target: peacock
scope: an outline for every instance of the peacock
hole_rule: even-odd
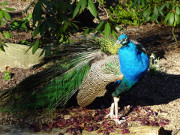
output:
[[[122,44],[122,46],[119,50],[119,54],[120,68],[123,75],[123,79],[116,82],[114,82],[118,84],[117,85],[115,90],[112,94],[114,101],[111,105],[110,113],[107,115],[117,123],[115,124],[120,124],[125,120],[119,120],[118,113],[118,104],[120,97],[121,94],[125,92],[130,90],[147,72],[149,67],[149,61],[148,56],[141,50],[143,49],[138,49],[138,47],[132,42],[128,39],[127,35],[122,34],[122,35],[119,36],[117,41],[116,44]]]
[[[116,90],[112,94],[114,101],[111,106],[110,113],[108,114],[118,125],[121,122],[118,117],[118,103],[120,94],[129,90],[145,75],[148,69],[149,64],[149,60],[142,47],[138,45],[135,45],[132,41],[128,39],[127,35],[123,34],[118,37],[117,42],[110,38],[97,37],[86,40],[82,40],[80,44],[75,43],[73,44],[60,46],[57,53],[51,56],[45,57],[39,64],[34,66],[33,68],[37,68],[46,65],[46,69],[28,77],[16,86],[6,91],[0,95],[1,102],[0,103],[0,111],[21,112],[25,113],[30,114],[37,111],[42,113],[54,111],[58,106],[65,107],[70,98],[78,92],[77,97],[78,104],[81,106],[87,106],[93,102],[96,97],[103,96],[106,91],[104,90],[106,85],[110,82],[114,82],[116,85]],[[113,58],[116,58],[119,52],[119,58],[120,68],[122,75],[120,76],[116,76],[111,74],[102,76],[102,67],[106,60]],[[95,70],[96,77],[92,79],[92,74]],[[91,80],[95,82],[94,84],[91,84]]]

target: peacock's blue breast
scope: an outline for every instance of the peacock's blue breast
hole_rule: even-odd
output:
[[[137,50],[135,45],[127,45],[129,46],[124,46],[119,49],[119,53],[120,67],[122,73],[126,79],[132,81],[136,82],[147,72],[149,65],[149,61],[148,57],[144,53]]]

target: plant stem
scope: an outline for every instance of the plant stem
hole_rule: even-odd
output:
[[[178,43],[177,39],[175,35],[175,27],[172,27],[172,33],[176,43],[176,47],[180,46],[178,44]]]

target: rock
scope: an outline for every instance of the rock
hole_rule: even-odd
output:
[[[180,135],[180,129],[177,129],[172,131],[172,135]]]
[[[0,71],[4,71],[6,68],[6,66],[9,66],[11,68],[22,68],[26,69],[34,65],[39,63],[40,59],[42,59],[44,57],[44,53],[40,58],[40,56],[42,49],[38,49],[35,54],[32,54],[32,48],[28,51],[29,46],[17,44],[7,43],[6,44],[5,48],[4,46],[5,52],[1,51],[0,52]]]

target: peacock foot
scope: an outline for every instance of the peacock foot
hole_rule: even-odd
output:
[[[117,125],[121,124],[126,121],[124,117],[121,116],[123,115],[119,116],[118,113],[118,102],[120,98],[121,97],[114,97],[114,101],[111,105],[109,114],[104,117],[106,118],[110,117],[112,121],[113,120],[114,120],[116,124]]]
[[[113,120],[115,116],[114,113],[114,103],[111,104],[111,105],[109,114],[104,117],[107,118],[109,117]]]
[[[116,118],[114,114],[110,112],[109,114],[105,116],[105,118],[109,118],[110,116],[111,120],[114,120],[116,125],[119,125],[123,123],[124,122],[126,122],[126,119],[123,117],[118,117]]]
[[[124,117],[121,117],[121,121],[119,117],[116,118],[114,118],[115,124],[118,125],[122,124],[123,122],[127,122],[126,121]]]
[[[109,114],[105,116],[105,118],[109,118],[110,117],[112,121],[115,117],[115,116],[111,111]]]

